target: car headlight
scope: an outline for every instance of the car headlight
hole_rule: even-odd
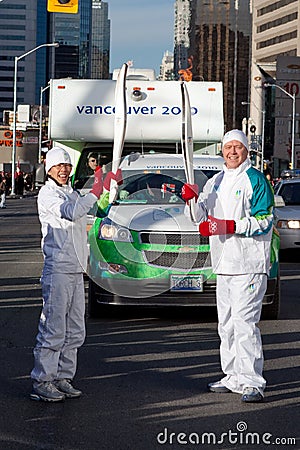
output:
[[[286,229],[300,229],[300,220],[279,220],[277,223],[277,228]]]
[[[120,226],[109,219],[104,219],[101,224],[99,229],[99,233],[98,235],[99,239],[110,240],[121,242],[132,242],[132,236],[130,232],[127,228]]]

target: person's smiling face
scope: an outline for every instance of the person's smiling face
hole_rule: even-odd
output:
[[[63,185],[67,184],[72,168],[71,164],[70,164],[63,163],[52,166],[48,173],[55,181],[62,185]]]
[[[226,165],[228,169],[235,169],[241,165],[247,158],[248,156],[248,152],[245,146],[240,142],[236,140],[233,140],[226,143],[223,148],[222,151],[225,162]]]
[[[95,157],[90,157],[88,163],[89,167],[94,171],[96,170],[97,166],[97,161]]]

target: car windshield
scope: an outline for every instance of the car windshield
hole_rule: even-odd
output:
[[[129,170],[124,167],[122,170],[123,184],[119,187],[118,198],[118,203],[157,203],[161,204],[168,203],[183,203],[181,196],[181,190],[183,185],[186,181],[185,173],[182,167],[163,170],[151,169],[144,171],[136,169]],[[98,165],[103,167],[104,174],[111,170],[111,163],[108,157],[109,153],[102,150],[83,151],[82,153],[72,181],[74,188],[83,192],[91,189],[94,181],[94,171]],[[206,181],[218,172],[215,168],[203,169],[194,169],[195,182],[199,188],[199,192],[201,192]],[[129,156],[129,161],[134,162],[139,158],[140,154],[132,152],[131,159]]]
[[[146,173],[122,170],[123,182],[119,190],[119,202],[124,203],[157,203],[161,204],[170,203],[183,203],[181,195],[181,190],[183,185],[186,181],[184,170],[176,170],[163,171],[165,172],[163,173],[150,172]],[[199,170],[195,170],[195,182],[199,187],[199,191],[201,192],[206,181],[217,172],[213,170],[203,171]]]
[[[300,183],[287,183],[282,185],[280,190],[279,190],[278,194],[281,195],[286,205],[300,205]]]

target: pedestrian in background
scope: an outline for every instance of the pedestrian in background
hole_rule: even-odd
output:
[[[262,402],[266,382],[263,376],[263,355],[260,331],[257,325],[260,319],[263,298],[267,287],[267,275],[269,271],[274,199],[272,190],[264,175],[253,167],[248,156],[248,143],[246,135],[241,130],[231,130],[223,137],[222,150],[225,163],[222,171],[207,181],[202,192],[199,196],[196,206],[197,221],[200,222],[199,230],[202,235],[210,237],[210,243],[213,273],[217,274],[217,292],[218,328],[221,343],[220,347],[221,365],[225,376],[220,381],[209,383],[208,387],[210,391],[219,393],[230,392],[241,393],[243,402]],[[183,187],[182,196],[187,202],[197,196],[197,186],[187,184]]]
[[[33,384],[31,399],[53,402],[61,401],[67,398],[75,398],[80,397],[81,391],[73,387],[72,382],[76,372],[77,364],[77,350],[83,344],[85,337],[85,299],[83,274],[86,270],[88,254],[86,226],[86,214],[91,208],[101,195],[103,188],[101,168],[95,172],[94,183],[90,192],[83,197],[68,184],[72,166],[69,154],[60,147],[54,147],[47,153],[45,166],[47,177],[46,183],[40,190],[38,196],[38,209],[42,232],[42,247],[44,258],[44,265],[41,279],[43,300],[43,307],[40,319],[36,345],[34,349],[34,367],[31,373]],[[115,175],[110,174],[110,179]]]
[[[0,175],[0,208],[4,209],[5,207],[6,209],[6,197],[7,187],[5,174],[3,171]]]
[[[16,168],[15,177],[15,193],[18,195],[23,196],[24,188],[24,175],[19,166]]]

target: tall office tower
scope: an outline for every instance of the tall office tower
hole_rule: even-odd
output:
[[[91,61],[91,78],[104,79],[109,79],[109,65],[110,43],[110,21],[108,18],[108,3],[101,0],[92,0],[92,28],[90,41]]]
[[[178,79],[179,77],[178,71],[186,68],[191,64],[188,60],[189,56],[190,44],[190,39],[189,35],[191,16],[191,0],[176,0],[175,5],[175,12],[174,35],[174,70],[175,78]]]
[[[167,81],[175,79],[174,78],[174,56],[172,52],[166,51],[163,56],[162,62],[160,66],[160,72],[159,79],[163,81]]]
[[[50,25],[50,31],[51,41],[59,43],[59,48],[56,49],[55,55],[55,59],[53,63],[53,78],[60,78],[68,77],[77,78],[90,78],[90,64],[89,43],[91,25],[92,5],[91,0],[80,0],[79,5],[79,10],[77,14],[55,13],[50,13],[49,17]]]
[[[295,94],[295,110],[299,112],[300,79],[300,0],[253,0],[253,31],[252,54],[251,99],[250,117],[254,120],[260,130],[262,126],[261,114],[262,110],[265,117],[265,158],[268,159],[274,155],[274,173],[277,177],[282,170],[287,167],[292,158],[292,130],[293,118],[295,122],[294,147],[295,167],[300,167],[300,161],[299,120],[296,113],[294,119],[292,112],[293,103],[291,98],[278,87],[263,89],[264,82],[271,82],[280,86],[291,95]]]
[[[0,119],[2,122],[3,110],[13,110],[14,85],[14,63],[15,57],[19,57],[38,46],[49,42],[47,31],[47,17],[46,0],[26,0],[26,2],[18,0],[5,0],[0,3]],[[17,104],[39,104],[39,98],[40,86],[44,86],[49,77],[49,67],[47,63],[48,57],[56,49],[44,47],[19,60],[17,66]]]
[[[218,2],[214,0],[191,0],[192,15],[190,37],[190,54],[193,58],[193,80],[222,81],[224,92],[224,114],[226,130],[236,127],[240,129],[245,112],[241,102],[247,101],[248,97],[251,42],[252,20],[250,6],[250,0],[226,0]]]

